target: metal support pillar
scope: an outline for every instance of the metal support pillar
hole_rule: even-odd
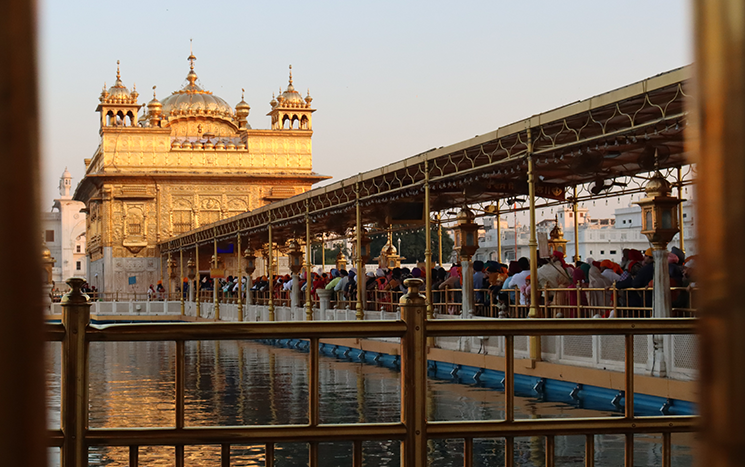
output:
[[[440,213],[437,214],[438,228],[438,263],[441,268],[443,267],[443,258],[442,235],[442,222]]]
[[[199,246],[198,242],[195,242],[195,268],[196,272],[195,279],[196,284],[194,289],[196,298],[196,316],[198,319],[201,315],[201,307],[200,286],[201,280],[200,276],[199,261]]]
[[[502,261],[502,251],[501,242],[502,238],[501,233],[501,214],[499,206],[501,201],[498,199],[496,201],[496,206],[497,228],[497,260],[500,264]]]
[[[65,336],[62,343],[61,386],[63,393],[61,397],[61,429],[65,436],[61,452],[61,466],[88,466],[88,456],[85,438],[88,427],[88,377],[89,373],[88,358],[89,343],[86,338],[86,329],[90,323],[90,304],[88,296],[81,292],[81,288],[85,282],[85,278],[71,278],[66,281],[71,289],[62,299],[61,303],[63,311],[62,323],[65,329]]]
[[[218,278],[213,278],[213,289],[214,309],[215,307],[214,316],[215,320],[218,321],[220,320],[220,314]],[[213,269],[217,270],[218,266],[218,250],[217,245],[216,230],[215,230],[213,242],[214,257],[213,258]]]
[[[269,321],[275,321],[275,308],[273,298],[274,284],[275,280],[273,274],[273,251],[272,228],[271,221],[268,225],[268,255],[267,276],[269,280],[269,288],[268,286],[269,298],[268,307]],[[271,211],[268,216],[271,220]]]
[[[238,276],[238,291],[237,302],[238,312],[237,316],[239,321],[245,321],[244,314],[243,301],[242,297],[243,293],[243,284],[242,279],[243,275],[242,262],[242,254],[241,237],[240,232],[237,235],[237,249],[236,253]]]
[[[357,266],[357,275],[356,279],[357,283],[356,320],[364,320],[363,297],[365,293],[365,283],[366,279],[365,270],[365,266],[362,262],[361,250],[362,246],[362,237],[364,230],[362,225],[361,210],[359,199],[360,192],[359,183],[355,183],[355,189],[356,225],[356,242],[355,263]]]
[[[306,276],[305,305],[306,321],[313,321],[312,298],[311,294],[312,288],[312,275],[311,254],[312,250],[311,245],[310,218],[310,212],[309,203],[306,199],[306,212],[305,216],[306,230],[306,264],[305,262]]]
[[[582,259],[579,254],[579,218],[578,213],[577,190],[576,184],[573,189],[573,200],[572,204],[574,227],[574,245],[575,251],[574,260],[575,264]]]
[[[537,266],[538,260],[536,226],[535,185],[535,167],[533,155],[533,144],[532,140],[531,129],[527,128],[527,150],[529,197],[530,227],[529,249],[530,251],[530,274],[531,278],[530,303],[528,318],[541,318],[541,310],[539,306],[539,288],[537,270]],[[530,358],[534,360],[541,360],[541,342],[540,337],[530,336]]]
[[[678,197],[681,202],[678,206],[679,211],[678,216],[680,228],[679,235],[679,247],[681,251],[685,252],[684,228],[685,228],[684,210],[683,203],[683,191],[682,168],[678,166],[677,171],[677,185]]]
[[[426,432],[427,380],[427,368],[425,339],[426,333],[426,298],[420,294],[420,289],[423,285],[423,280],[416,278],[405,279],[404,283],[408,288],[408,292],[400,299],[401,313],[401,318],[407,325],[405,333],[401,340],[401,421],[407,429],[407,433],[401,444],[401,466],[427,466],[427,436]]]
[[[424,274],[426,283],[425,289],[427,317],[427,320],[433,320],[432,283],[432,250],[431,246],[432,242],[431,235],[430,200],[429,167],[428,160],[425,159],[424,166],[424,187],[425,191],[424,195],[425,237],[425,270]]]
[[[184,286],[183,257],[183,246],[179,251],[180,260],[179,261],[179,265],[180,273],[179,280],[180,287],[178,288],[180,292],[180,296],[181,316],[185,315],[185,291],[183,291]]]
[[[474,308],[474,297],[473,268],[470,255],[469,257],[461,257],[462,275],[462,305],[461,319],[470,318],[473,316]]]

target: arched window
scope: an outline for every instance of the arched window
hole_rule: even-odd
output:
[[[300,122],[300,128],[305,130],[309,129],[309,120],[307,116],[303,116]]]
[[[291,121],[289,116],[285,115],[283,118],[282,122],[282,127],[283,129],[287,129],[291,128]]]
[[[176,235],[186,232],[190,231],[192,228],[192,213],[190,209],[178,209],[173,211],[173,234]]]
[[[131,212],[127,217],[127,231],[128,235],[133,236],[142,236],[142,221],[140,216],[135,213]]]

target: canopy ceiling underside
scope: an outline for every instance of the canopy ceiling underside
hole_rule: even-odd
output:
[[[580,198],[584,200],[619,195],[609,188],[628,185],[629,180],[654,170],[655,164],[668,175],[675,168],[689,164],[685,154],[684,136],[688,123],[685,107],[690,68],[684,67],[599,96],[562,107],[447,147],[434,149],[406,159],[198,229],[160,243],[161,252],[165,252],[222,239],[234,239],[240,231],[256,249],[267,240],[267,226],[271,221],[273,241],[281,244],[292,238],[306,238],[305,216],[311,219],[311,235],[333,232],[342,235],[356,224],[356,202],[358,189],[363,224],[384,224],[392,206],[401,206],[405,202],[424,202],[425,172],[429,171],[430,211],[442,211],[468,204],[491,203],[499,199],[504,206],[527,199],[528,145],[531,140],[538,196],[559,203],[569,198],[572,186],[582,187]],[[637,181],[635,186],[622,193],[639,193],[643,186]]]

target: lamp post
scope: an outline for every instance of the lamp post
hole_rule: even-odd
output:
[[[291,306],[293,309],[300,306],[299,294],[300,290],[299,285],[299,279],[298,275],[303,267],[303,253],[297,240],[291,239],[289,243],[289,250],[288,254],[290,262],[290,268],[292,275]]]
[[[646,197],[635,203],[641,207],[642,213],[642,234],[646,235],[652,245],[654,264],[653,316],[657,318],[670,317],[672,305],[671,301],[667,246],[679,229],[678,216],[678,206],[682,200],[671,196],[671,185],[655,167],[655,173],[645,187]],[[652,374],[661,377],[666,377],[666,364],[663,349],[662,335],[653,335],[654,356]]]
[[[455,236],[455,245],[461,260],[462,268],[462,317],[465,318],[473,314],[473,273],[471,263],[471,258],[478,249],[478,224],[474,223],[475,215],[465,204],[456,218],[457,224],[454,230]]]
[[[195,287],[193,282],[196,276],[196,272],[195,263],[193,259],[189,258],[187,265],[187,277],[189,280],[189,299],[192,303],[194,301]]]
[[[246,305],[253,305],[253,299],[251,294],[252,282],[252,275],[256,269],[256,265],[255,263],[256,257],[253,250],[249,247],[244,251],[243,256],[246,262],[245,271],[247,275],[246,294]]]

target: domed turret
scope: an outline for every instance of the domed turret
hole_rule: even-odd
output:
[[[278,130],[283,129],[311,130],[311,115],[315,110],[311,108],[311,103],[313,99],[308,92],[307,96],[304,98],[296,90],[293,84],[292,71],[292,67],[290,64],[289,69],[289,84],[284,92],[280,86],[279,94],[276,98],[273,96],[270,102],[272,109],[267,115],[271,116],[272,120],[272,129]]]
[[[107,89],[105,84],[102,92],[99,98],[100,102],[96,110],[101,113],[101,127],[135,126],[138,113],[140,106],[137,102],[138,94],[134,85],[131,93],[121,80],[120,67],[120,62],[117,60],[117,71],[115,84],[111,87]]]
[[[247,118],[249,114],[250,110],[250,106],[245,102],[244,97],[244,91],[246,90],[242,89],[241,101],[235,106],[237,119],[239,123],[239,129],[243,129],[252,128],[247,123]]]
[[[153,86],[153,99],[147,104],[149,120],[152,127],[159,127],[162,117],[162,109],[163,105],[157,100],[155,90],[157,86]]]

